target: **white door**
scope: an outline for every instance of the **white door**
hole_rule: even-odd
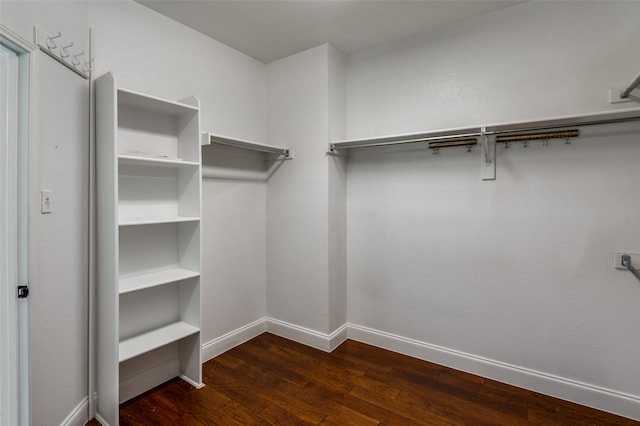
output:
[[[18,120],[17,116],[18,88],[18,55],[4,46],[0,45],[0,113],[1,144],[0,149],[0,277],[2,284],[0,331],[1,338],[0,365],[0,425],[5,426],[18,424],[18,376],[18,346],[17,329],[18,301],[16,296],[17,286],[17,160],[17,138]]]
[[[27,210],[25,205],[27,198],[27,167],[26,106],[28,93],[25,89],[29,74],[27,56],[25,52],[0,35],[0,426],[25,425],[29,423],[29,414],[28,355],[24,349],[27,343],[26,300],[18,298],[18,285],[26,284],[27,258]]]

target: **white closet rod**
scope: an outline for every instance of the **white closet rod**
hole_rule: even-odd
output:
[[[445,140],[450,140],[488,135],[497,135],[548,130],[569,127],[605,124],[640,120],[640,108],[623,110],[545,119],[524,122],[501,124],[487,126],[441,130],[410,134],[394,135],[372,138],[337,141],[330,144],[330,152],[336,152],[336,150],[367,147]]]
[[[620,98],[627,98],[632,91],[637,87],[640,85],[640,73],[639,73],[632,82],[624,91],[620,93]]]
[[[218,144],[236,147],[246,149],[269,153],[281,155],[288,159],[293,158],[290,149],[282,147],[278,147],[259,143],[240,139],[231,138],[210,133],[203,133],[204,145],[209,145]]]

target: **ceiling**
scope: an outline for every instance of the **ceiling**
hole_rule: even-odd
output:
[[[266,0],[135,0],[158,12],[252,57],[264,63],[269,63],[276,60],[328,42],[347,55],[390,41],[409,37],[438,27],[514,5],[523,1],[498,0]]]

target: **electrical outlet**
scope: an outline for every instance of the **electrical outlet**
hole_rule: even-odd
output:
[[[631,262],[634,266],[640,264],[640,254],[636,253],[622,252],[615,252],[617,253],[613,253],[613,264],[614,268],[619,269],[627,269],[626,267],[622,265],[622,256],[625,255],[629,255],[631,258]]]
[[[44,189],[42,190],[41,191],[41,214],[48,214],[52,213],[52,191],[48,189]]]

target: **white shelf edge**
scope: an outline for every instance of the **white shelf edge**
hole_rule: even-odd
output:
[[[187,166],[199,166],[198,162],[187,161],[167,158],[159,157],[145,156],[127,155],[119,154],[118,159],[121,164],[142,165],[164,167]]]
[[[199,332],[199,328],[183,321],[179,321],[156,329],[125,340],[119,343],[119,362],[125,361],[160,347],[179,340]]]
[[[398,134],[367,138],[339,140],[331,142],[330,148],[339,149],[345,149],[366,146],[381,145],[424,140],[430,138],[440,138],[476,137],[482,135],[482,127],[485,127],[487,134],[506,132],[528,131],[533,128],[562,127],[578,126],[592,123],[605,122],[611,120],[625,120],[640,119],[640,107],[614,110],[557,117],[551,117],[522,121],[493,124],[484,126],[473,126],[457,128],[432,130],[423,132]]]
[[[177,223],[192,222],[196,222],[200,220],[200,217],[178,216],[175,217],[159,218],[152,218],[148,217],[140,218],[131,218],[123,219],[119,220],[119,226],[122,227],[130,226],[147,225]]]
[[[187,113],[198,112],[200,108],[192,105],[145,94],[132,90],[121,88],[117,88],[117,104],[171,115],[179,115]]]
[[[171,269],[123,278],[119,279],[119,293],[120,295],[129,293],[154,287],[171,283],[199,276],[201,273],[194,271],[177,267]]]
[[[202,132],[202,145],[204,146],[218,144],[230,146],[263,152],[282,155],[289,159],[293,158],[291,150],[287,148],[260,143],[252,141],[225,136],[208,132]]]

